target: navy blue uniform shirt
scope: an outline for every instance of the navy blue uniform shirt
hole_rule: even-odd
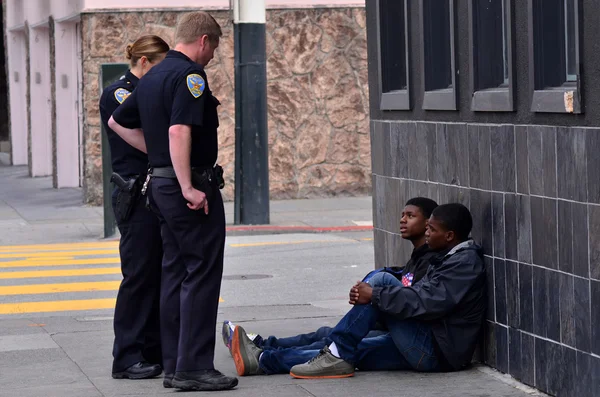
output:
[[[116,122],[127,128],[135,128],[141,126],[144,132],[150,167],[159,167],[172,166],[169,148],[169,127],[180,124],[192,126],[192,143],[190,163],[192,167],[212,166],[216,163],[218,152],[218,144],[217,129],[219,125],[217,107],[220,103],[211,93],[203,67],[178,51],[170,50],[163,61],[151,69],[140,81],[136,89],[128,99],[113,115]]]
[[[121,78],[104,89],[101,96],[99,104],[101,119],[107,135],[111,151],[111,161],[113,171],[124,177],[129,177],[135,175],[146,174],[148,166],[148,158],[146,154],[136,149],[124,141],[121,137],[108,127],[108,121],[114,112],[130,95],[134,90],[140,80],[128,70]]]

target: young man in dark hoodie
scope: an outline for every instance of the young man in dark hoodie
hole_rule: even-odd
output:
[[[404,285],[410,285],[415,283],[425,275],[431,258],[439,254],[434,251],[430,250],[425,242],[425,233],[428,220],[432,212],[438,205],[434,200],[423,197],[415,197],[407,201],[401,215],[400,224],[400,233],[403,238],[410,241],[413,246],[413,251],[410,259],[404,267],[385,267],[370,272],[362,280],[368,282],[372,277],[381,272],[393,274]],[[265,350],[288,348],[308,350],[320,349],[331,343],[329,336],[333,328],[325,326],[314,332],[290,337],[280,338],[273,336],[263,339],[260,335],[248,333],[248,337],[259,347]],[[222,327],[222,337],[225,345],[231,353],[231,341],[236,326],[232,322],[225,320]],[[374,331],[372,335],[379,334],[382,332]]]
[[[468,238],[473,223],[469,210],[461,204],[446,204],[436,208],[430,217],[426,237],[430,249],[443,253],[443,258],[433,261],[424,278],[411,286],[404,286],[388,274],[379,273],[369,283],[359,282],[350,290],[350,303],[355,305],[338,324],[330,335],[331,343],[320,350],[298,352],[290,349],[270,351],[260,349],[248,339],[242,327],[236,327],[232,343],[232,353],[239,376],[267,373],[283,373],[285,366],[296,360],[290,371],[291,376],[298,378],[339,378],[353,376],[356,368],[363,370],[389,370],[446,371],[457,370],[470,363],[483,322],[485,311],[485,271],[481,248]],[[384,323],[390,333],[371,338],[365,338],[379,320]]]
[[[415,283],[425,276],[431,260],[440,254],[435,251],[430,250],[425,241],[425,234],[429,217],[438,204],[434,200],[423,197],[415,197],[407,201],[401,215],[400,224],[400,233],[403,239],[410,241],[414,247],[411,257],[404,267],[386,267],[372,271],[364,277],[362,281],[369,282],[375,276],[382,272],[391,274],[406,287]],[[264,339],[258,334],[247,334],[250,339],[259,347],[264,350],[291,348],[306,350],[320,349],[331,343],[329,336],[334,328],[325,326],[314,332],[290,337],[280,338],[273,336]],[[222,333],[223,342],[231,354],[231,342],[235,327],[233,323],[227,320],[223,322]],[[380,331],[374,331],[370,336],[379,335]]]

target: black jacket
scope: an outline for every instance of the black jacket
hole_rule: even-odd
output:
[[[136,149],[127,143],[118,135],[108,127],[108,122],[111,116],[115,111],[129,96],[133,92],[139,81],[137,77],[128,70],[120,79],[105,88],[102,92],[99,104],[99,108],[102,122],[109,142],[112,167],[113,171],[119,174],[123,177],[131,177],[135,175],[142,175],[146,174],[148,167],[148,158],[146,154]]]
[[[372,303],[382,311],[405,319],[412,318],[430,322],[433,326],[433,335],[442,359],[444,369],[459,369],[471,361],[484,320],[486,304],[485,296],[486,280],[482,249],[471,240],[458,245],[439,260],[434,259],[424,278],[410,287],[373,287]]]

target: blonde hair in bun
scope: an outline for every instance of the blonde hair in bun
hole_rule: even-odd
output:
[[[169,46],[161,37],[154,35],[145,35],[137,39],[134,43],[127,45],[126,50],[126,57],[130,62],[131,66],[134,67],[141,58],[145,56],[150,62],[154,62],[155,60],[169,51]]]
[[[133,50],[133,46],[132,44],[128,44],[126,48],[126,59],[131,60],[133,56],[132,52]]]

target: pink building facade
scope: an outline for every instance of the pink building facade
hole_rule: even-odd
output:
[[[229,0],[124,1],[120,0],[5,0],[6,57],[9,99],[11,158],[14,165],[29,165],[30,176],[53,176],[55,188],[83,186],[87,203],[100,204],[102,199],[102,182],[101,133],[98,109],[100,65],[104,63],[124,63],[124,47],[140,35],[150,33],[159,35],[172,45],[177,18],[186,11],[202,9],[211,11],[223,27],[224,35],[216,57],[207,70],[211,86],[221,100],[220,157],[228,176],[226,199],[233,200],[234,132],[233,44]],[[370,190],[370,154],[368,104],[368,86],[364,0],[267,0],[267,25],[270,182],[272,198],[297,198],[323,196],[367,194]]]

